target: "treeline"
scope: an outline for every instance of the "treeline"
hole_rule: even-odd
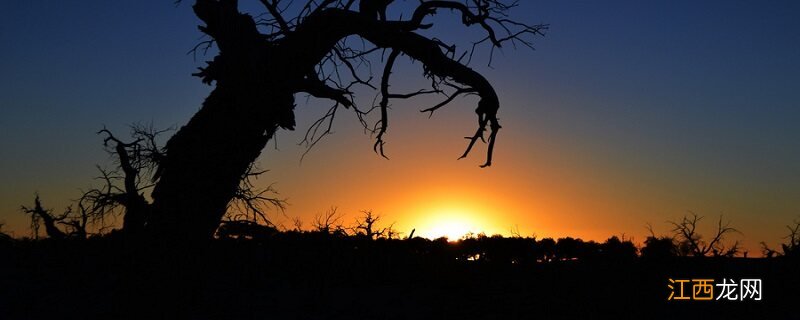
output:
[[[650,234],[641,245],[637,245],[629,238],[613,236],[602,242],[571,237],[538,239],[534,237],[510,236],[478,234],[466,234],[460,239],[428,239],[415,236],[413,230],[406,236],[395,230],[392,224],[382,225],[381,216],[365,210],[349,225],[344,225],[342,216],[334,207],[327,212],[316,216],[309,228],[304,228],[302,222],[296,218],[292,228],[246,219],[230,219],[222,223],[216,233],[215,240],[224,243],[250,243],[267,244],[274,248],[282,246],[299,251],[312,251],[314,247],[334,248],[341,253],[356,250],[387,250],[402,255],[409,254],[461,261],[474,261],[519,264],[546,263],[579,260],[608,260],[627,261],[637,259],[667,259],[675,257],[721,257],[748,256],[747,251],[742,251],[738,241],[729,242],[727,238],[730,234],[739,232],[720,218],[714,235],[706,237],[698,232],[699,222],[704,218],[693,213],[676,222],[669,222],[673,227],[671,235],[657,235],[650,228]],[[49,241],[78,241],[90,239],[104,239],[123,238],[121,234],[115,231],[87,235],[86,231],[66,233],[54,227],[54,222],[43,219],[49,211],[43,209],[37,197],[34,208],[23,208],[31,215],[33,234],[38,235],[39,226],[43,225]],[[772,249],[762,242],[762,257],[786,257],[797,259],[800,255],[800,220],[788,227],[787,241],[778,249]],[[32,242],[41,239],[37,237],[17,240],[3,233],[0,224],[0,243],[7,245],[16,242]]]
[[[302,223],[296,220],[294,229],[257,224],[247,221],[225,221],[217,232],[217,239],[227,241],[247,241],[279,243],[292,247],[299,243],[309,246],[329,246],[333,243],[339,249],[389,248],[403,250],[414,254],[439,257],[453,260],[510,263],[543,263],[578,260],[612,260],[627,261],[637,259],[668,259],[676,257],[721,257],[748,256],[747,252],[742,251],[738,241],[727,241],[726,236],[738,231],[719,219],[717,232],[707,239],[697,231],[699,222],[704,218],[693,213],[684,217],[679,222],[671,222],[674,234],[657,236],[653,231],[640,246],[629,238],[613,236],[602,242],[571,237],[557,238],[543,238],[478,234],[466,234],[460,239],[428,239],[414,236],[414,231],[404,237],[391,226],[379,227],[380,217],[367,210],[350,227],[341,223],[341,216],[333,209],[327,213],[317,216],[309,229],[302,228]],[[800,238],[798,234],[800,222],[795,222],[795,226],[787,226],[790,232],[787,243],[782,244],[780,251],[772,249],[762,242],[762,255],[769,258],[782,256],[795,258],[799,256]]]

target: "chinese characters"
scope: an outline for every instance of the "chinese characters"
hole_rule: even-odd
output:
[[[762,279],[741,279],[737,282],[735,279],[723,278],[720,283],[715,283],[715,279],[670,279],[667,285],[670,291],[667,301],[694,300],[702,301],[719,300],[738,301],[751,300],[760,301],[762,298]]]

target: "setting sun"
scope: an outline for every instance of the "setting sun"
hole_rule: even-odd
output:
[[[426,238],[433,239],[445,237],[452,241],[460,239],[468,233],[475,233],[484,232],[485,226],[480,222],[475,213],[468,210],[460,209],[437,209],[432,211],[428,219],[423,226],[418,229],[419,235]]]
[[[441,237],[445,237],[449,240],[457,240],[466,234],[473,231],[475,227],[463,221],[444,221],[439,224],[432,226],[427,233],[426,237],[433,239]]]

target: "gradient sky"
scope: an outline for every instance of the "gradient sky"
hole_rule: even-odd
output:
[[[392,124],[387,140],[388,161],[371,152],[373,140],[359,127],[352,114],[342,112],[331,135],[300,162],[303,147],[297,145],[306,127],[325,112],[326,103],[298,96],[298,132],[278,132],[276,150],[272,142],[259,161],[262,168],[272,170],[259,179],[259,185],[272,183],[289,202],[286,217],[299,217],[309,225],[314,216],[336,205],[349,223],[361,209],[372,209],[402,232],[434,236],[447,224],[477,232],[508,234],[515,225],[522,235],[571,236],[597,240],[624,233],[640,243],[646,234],[645,223],[652,223],[659,234],[670,231],[665,221],[678,219],[690,210],[705,216],[709,228],[721,213],[744,234],[738,236],[753,253],[761,240],[775,245],[786,232],[784,226],[800,216],[800,24],[798,1],[526,1],[512,14],[522,22],[551,24],[547,37],[535,40],[536,51],[507,49],[497,53],[490,69],[483,54],[471,64],[493,83],[501,98],[500,120],[502,124],[493,167],[479,170],[486,149],[480,145],[468,159],[456,161],[465,146],[462,137],[473,131],[475,99],[463,99],[430,118],[416,111],[436,100],[424,99],[393,103]],[[185,124],[211,89],[189,75],[210,56],[194,59],[186,53],[199,41],[198,22],[187,3],[176,7],[169,1],[51,1],[29,0],[0,2],[0,179],[0,222],[17,235],[27,235],[27,222],[18,206],[32,202],[34,191],[42,196],[46,206],[60,210],[92,183],[96,164],[110,164],[95,132],[104,125],[122,134],[129,123],[142,122],[162,127]],[[456,28],[457,18],[443,11],[433,19],[445,22],[432,31],[441,39],[467,44],[480,30]],[[418,89],[425,85],[419,64],[404,63],[394,76],[396,88]],[[390,17],[415,1],[398,1]],[[274,221],[290,225],[287,218],[277,214]],[[371,102],[373,93],[361,97]]]

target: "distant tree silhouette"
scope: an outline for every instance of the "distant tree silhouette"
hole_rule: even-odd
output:
[[[202,107],[167,143],[164,156],[158,161],[152,198],[142,228],[152,235],[194,242],[209,238],[218,227],[243,178],[266,144],[278,129],[294,130],[294,95],[302,92],[334,102],[326,115],[309,128],[305,140],[311,147],[329,132],[336,111],[342,107],[351,109],[376,136],[375,151],[383,155],[390,100],[432,93],[446,94],[443,102],[422,111],[432,113],[462,95],[473,94],[480,97],[477,108],[478,128],[469,138],[463,157],[468,155],[478,140],[488,141],[486,166],[491,165],[493,148],[500,125],[497,118],[499,100],[489,81],[466,65],[471,50],[457,57],[456,46],[447,45],[440,39],[425,37],[416,32],[434,26],[426,18],[443,9],[459,13],[464,26],[479,26],[486,36],[477,42],[496,49],[507,43],[530,46],[528,37],[540,34],[546,26],[531,26],[513,21],[505,15],[513,6],[494,0],[446,1],[423,1],[403,20],[384,20],[383,12],[390,1],[368,1],[379,5],[370,7],[373,12],[360,13],[351,10],[355,1],[328,0],[308,2],[299,6],[296,15],[288,17],[286,4],[276,0],[261,0],[267,15],[258,20],[240,11],[236,0],[196,0],[193,6],[194,12],[204,23],[199,29],[211,38],[195,49],[217,45],[219,54],[196,74],[204,83],[216,85]],[[422,63],[425,76],[431,79],[432,89],[408,93],[389,92],[390,78],[396,59],[402,55]],[[358,66],[369,64],[369,54],[386,51],[384,67],[378,88],[370,83],[371,76],[362,75]],[[360,109],[353,101],[353,91],[359,85],[379,90],[381,98],[378,105]],[[374,126],[368,125],[364,117],[372,110],[380,111],[380,118]],[[347,39],[364,39],[369,45],[355,46]]]
[[[673,230],[675,238],[678,243],[678,252],[683,255],[689,255],[698,257],[711,256],[722,256],[731,257],[738,253],[740,249],[738,240],[727,246],[723,243],[725,236],[731,233],[738,233],[739,231],[730,226],[730,222],[724,224],[721,215],[717,225],[717,231],[708,243],[702,239],[702,235],[698,233],[697,228],[699,222],[703,217],[691,212],[690,215],[684,216],[680,222],[668,222],[673,225]]]
[[[538,255],[542,261],[547,262],[555,259],[556,251],[556,241],[552,238],[544,238],[539,241],[538,245],[539,251],[540,251]]]
[[[564,238],[559,238],[556,242],[556,247],[555,254],[558,259],[568,260],[569,259],[578,258],[580,255],[580,250],[583,243],[582,239],[577,239],[570,237],[566,237]]]
[[[663,260],[675,257],[679,255],[678,248],[673,237],[665,236],[657,236],[654,231],[652,225],[648,223],[647,228],[650,234],[644,242],[644,246],[640,250],[640,254],[643,259]]]
[[[624,235],[621,241],[617,236],[612,236],[604,242],[601,246],[602,254],[607,258],[615,260],[626,260],[624,261],[635,259],[637,256],[637,249],[635,245],[629,240],[625,240]]]
[[[762,240],[761,245],[763,256],[771,258],[777,256],[787,257],[794,259],[800,259],[800,220],[795,220],[793,225],[787,225],[786,228],[790,231],[784,238],[788,242],[780,244],[782,252],[772,249]]]
[[[766,243],[766,242],[761,241],[760,244],[762,252],[762,255],[767,258],[772,258],[776,256],[780,256],[781,254],[775,250],[769,247]]]
[[[651,259],[662,260],[677,256],[678,252],[673,238],[664,236],[659,237],[653,236],[649,236],[644,242],[644,246],[640,249],[641,257],[647,259]]]
[[[532,253],[536,243],[536,239],[530,238],[515,237],[507,238],[500,235],[494,235],[490,237],[481,234],[477,239],[481,260],[496,263],[514,264],[521,263],[530,263],[536,260]]]
[[[800,258],[800,221],[795,221],[794,225],[788,225],[786,226],[790,233],[785,237],[789,241],[782,245],[783,255],[791,258]]]
[[[62,239],[66,237],[66,234],[57,227],[55,224],[66,218],[66,213],[60,216],[53,216],[51,210],[47,210],[42,207],[41,201],[39,195],[37,194],[34,200],[34,206],[30,207],[22,206],[21,209],[24,213],[31,215],[31,228],[34,238],[38,238],[40,226],[42,223],[44,225],[47,236],[53,239]]]
[[[361,217],[356,219],[356,223],[353,229],[355,235],[362,236],[371,239],[376,239],[382,237],[386,237],[390,239],[394,238],[398,233],[392,229],[392,224],[386,227],[380,228],[377,223],[381,220],[381,216],[379,214],[375,214],[370,210],[364,210]]]
[[[339,208],[333,207],[324,213],[320,214],[316,216],[312,226],[316,232],[321,233],[327,235],[333,235],[346,236],[347,234],[344,226],[341,221],[342,215],[337,212]]]
[[[91,235],[103,232],[107,228],[106,219],[111,212],[104,208],[105,203],[97,202],[96,196],[97,188],[84,193],[84,194],[71,205],[66,208],[60,215],[54,215],[51,209],[45,209],[42,205],[39,195],[35,195],[34,204],[32,207],[21,206],[21,210],[31,216],[31,231],[34,238],[38,238],[40,227],[44,226],[46,235],[52,239],[62,239],[66,238],[79,239],[85,239]]]

